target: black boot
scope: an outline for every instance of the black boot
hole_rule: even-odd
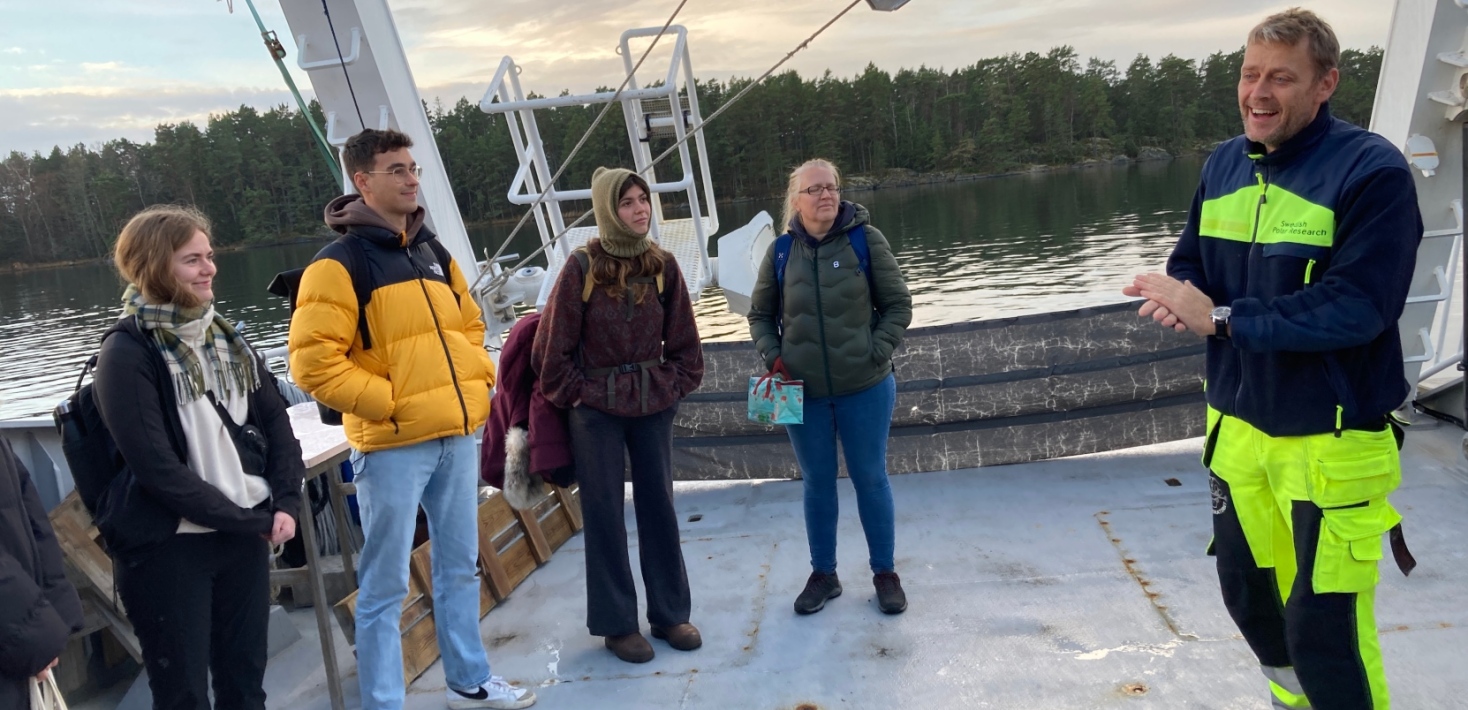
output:
[[[804,589],[797,598],[794,604],[795,611],[800,614],[810,614],[820,611],[828,600],[840,596],[842,589],[839,581],[835,573],[825,573],[816,571],[811,574]]]
[[[879,609],[886,614],[899,614],[907,609],[907,600],[898,575],[894,572],[884,572],[874,575],[874,585],[876,589]]]

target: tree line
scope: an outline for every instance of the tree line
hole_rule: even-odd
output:
[[[1239,132],[1236,86],[1243,50],[1216,52],[1200,62],[1169,55],[1155,62],[1141,54],[1122,71],[1114,62],[1080,58],[1069,45],[1047,51],[989,58],[953,71],[923,67],[890,73],[871,65],[855,77],[802,77],[792,71],[773,76],[722,115],[707,131],[709,159],[718,198],[765,197],[782,192],[789,167],[813,156],[828,157],[849,173],[876,174],[893,169],[993,174],[1032,164],[1066,164],[1160,148],[1173,153],[1196,152]],[[48,154],[11,152],[0,164],[0,265],[96,258],[107,255],[122,223],[143,206],[160,202],[195,204],[214,220],[216,246],[268,243],[320,232],[322,206],[339,192],[338,175],[320,158],[304,114],[288,105],[266,110],[244,107],[210,117],[203,127],[189,122],[159,125],[151,144],[118,139],[95,146],[56,147]],[[464,99],[426,107],[463,216],[469,222],[518,217],[522,208],[509,204],[505,193],[518,165],[505,120]],[[1383,51],[1376,47],[1342,52],[1341,81],[1331,105],[1337,117],[1368,126]],[[560,188],[584,187],[595,165],[631,165],[624,125],[615,107],[572,163]],[[538,126],[554,166],[575,145],[602,107],[590,105],[537,112]],[[697,82],[702,114],[708,116],[751,83],[751,78]],[[653,137],[654,155],[671,143],[671,138]],[[675,155],[663,174],[680,172]],[[308,109],[321,121],[320,108],[314,101]]]

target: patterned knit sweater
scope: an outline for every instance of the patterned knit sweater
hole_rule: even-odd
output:
[[[532,347],[532,364],[538,375],[543,394],[552,403],[566,409],[577,403],[617,416],[642,416],[663,411],[700,386],[704,368],[701,347],[688,292],[676,260],[669,259],[664,268],[664,294],[657,299],[653,285],[640,287],[649,293],[633,307],[630,319],[625,299],[635,292],[630,285],[623,298],[614,298],[598,283],[587,302],[582,301],[584,278],[578,259],[567,259],[549,298]],[[587,371],[660,359],[662,363],[648,368],[646,379],[640,370],[612,375],[614,395],[609,401],[607,375],[587,377]],[[642,383],[648,382],[644,412]]]

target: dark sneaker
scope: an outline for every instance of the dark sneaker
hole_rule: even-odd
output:
[[[604,644],[621,660],[631,663],[646,663],[654,658],[654,650],[649,641],[638,631],[630,634],[605,637]]]
[[[828,600],[840,596],[842,592],[842,587],[835,573],[812,572],[803,591],[799,595],[794,603],[794,610],[799,614],[810,614],[820,611]]]
[[[874,575],[873,581],[876,589],[879,609],[886,614],[898,614],[906,610],[907,606],[906,596],[901,584],[899,576],[894,572],[885,572]]]
[[[696,627],[690,623],[686,622],[667,627],[662,627],[655,625],[651,626],[651,634],[654,638],[666,640],[672,648],[683,651],[692,651],[702,646],[701,634]]]

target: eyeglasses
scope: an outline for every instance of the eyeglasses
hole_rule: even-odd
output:
[[[816,185],[799,191],[798,192],[814,197],[819,197],[824,192],[829,192],[833,195],[839,196],[841,192],[841,187],[834,185]]]
[[[391,170],[381,171],[360,171],[367,174],[388,174],[401,181],[405,181],[410,174],[415,178],[421,178],[423,171],[423,167],[416,164],[410,167],[397,166]]]

